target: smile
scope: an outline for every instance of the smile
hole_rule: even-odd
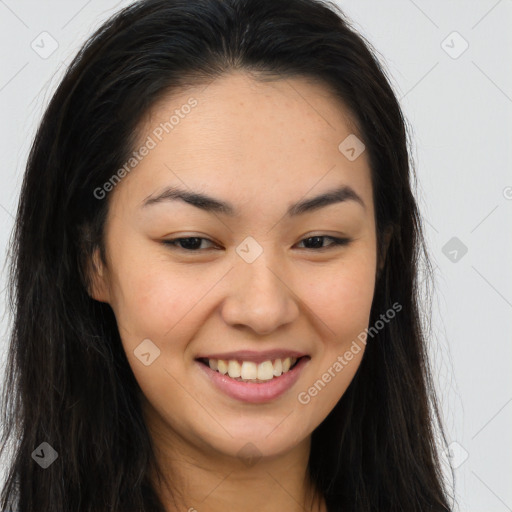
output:
[[[299,359],[295,357],[287,357],[283,359],[279,358],[272,360],[268,360],[258,364],[252,361],[225,360],[221,359],[200,359],[203,363],[208,365],[211,369],[238,381],[247,382],[265,382],[274,379],[291,370]]]
[[[234,359],[224,360],[226,359],[200,358],[196,359],[197,364],[210,383],[218,390],[232,398],[245,402],[256,403],[262,403],[277,399],[293,386],[310,360],[308,356],[269,359],[258,363],[251,361]]]

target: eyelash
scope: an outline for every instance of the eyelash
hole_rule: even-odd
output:
[[[338,238],[326,235],[316,235],[314,236],[308,237],[301,240],[300,242],[304,242],[306,240],[311,240],[317,238],[325,239],[329,239],[333,242],[330,245],[317,249],[305,248],[308,250],[315,252],[322,252],[326,250],[334,248],[338,246],[345,246],[349,245],[353,240],[349,238]],[[183,237],[167,240],[163,240],[162,243],[172,249],[175,249],[191,253],[192,252],[203,252],[199,249],[186,249],[177,245],[180,241],[187,240],[206,240],[213,243],[212,241],[206,238],[202,237]]]

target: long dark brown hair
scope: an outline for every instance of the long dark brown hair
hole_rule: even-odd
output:
[[[16,503],[19,512],[165,512],[149,477],[155,458],[139,402],[140,390],[124,353],[112,308],[89,297],[86,264],[97,246],[104,252],[103,227],[110,201],[93,194],[120,168],[132,152],[138,125],[154,104],[176,88],[209,82],[233,70],[244,70],[256,78],[310,77],[328,86],[355,117],[369,157],[374,195],[378,249],[382,251],[385,229],[394,228],[384,265],[377,281],[370,319],[371,326],[396,302],[403,306],[399,314],[371,339],[352,383],[330,414],[313,433],[309,469],[312,480],[325,497],[330,512],[450,511],[449,492],[442,474],[438,451],[445,441],[427,356],[427,330],[420,313],[428,298],[421,295],[418,276],[422,261],[427,278],[432,274],[412,185],[414,171],[408,149],[410,141],[406,122],[386,74],[370,44],[354,30],[336,4],[318,0],[142,0],[118,12],[88,39],[68,68],[48,106],[31,147],[10,246],[9,303],[13,318],[2,404],[2,450],[12,442],[12,459],[1,495],[2,509]],[[59,453],[55,462],[45,469],[36,464],[32,452],[45,441]]]

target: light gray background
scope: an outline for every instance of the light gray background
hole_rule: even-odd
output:
[[[387,0],[339,0],[341,6],[357,28],[376,48],[389,73],[407,118],[414,130],[413,154],[419,179],[418,201],[425,219],[426,234],[436,271],[431,353],[435,367],[456,476],[457,511],[512,512],[512,343],[512,174],[511,170],[512,58],[512,0]],[[66,66],[87,37],[115,10],[132,2],[109,0],[0,0],[0,102],[2,117],[0,140],[0,248],[3,263],[29,147],[43,110]],[[6,267],[0,277],[0,304],[2,316],[0,350],[3,365],[9,325],[4,294]],[[30,47],[33,41],[42,48],[41,35],[46,30],[58,44],[58,49],[45,59]],[[468,249],[462,256],[461,243]],[[43,48],[51,49],[47,38]]]

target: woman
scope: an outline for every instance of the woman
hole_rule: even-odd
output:
[[[401,110],[385,75],[367,44],[333,4],[311,0],[143,0],[121,11],[93,34],[73,61],[47,108],[32,147],[22,188],[13,241],[10,290],[14,321],[4,393],[4,443],[13,436],[18,442],[2,496],[2,508],[14,502],[20,511],[296,511],[446,511],[450,509],[435,443],[442,431],[428,364],[418,301],[418,262],[424,248],[419,212],[411,189],[406,130]]]

